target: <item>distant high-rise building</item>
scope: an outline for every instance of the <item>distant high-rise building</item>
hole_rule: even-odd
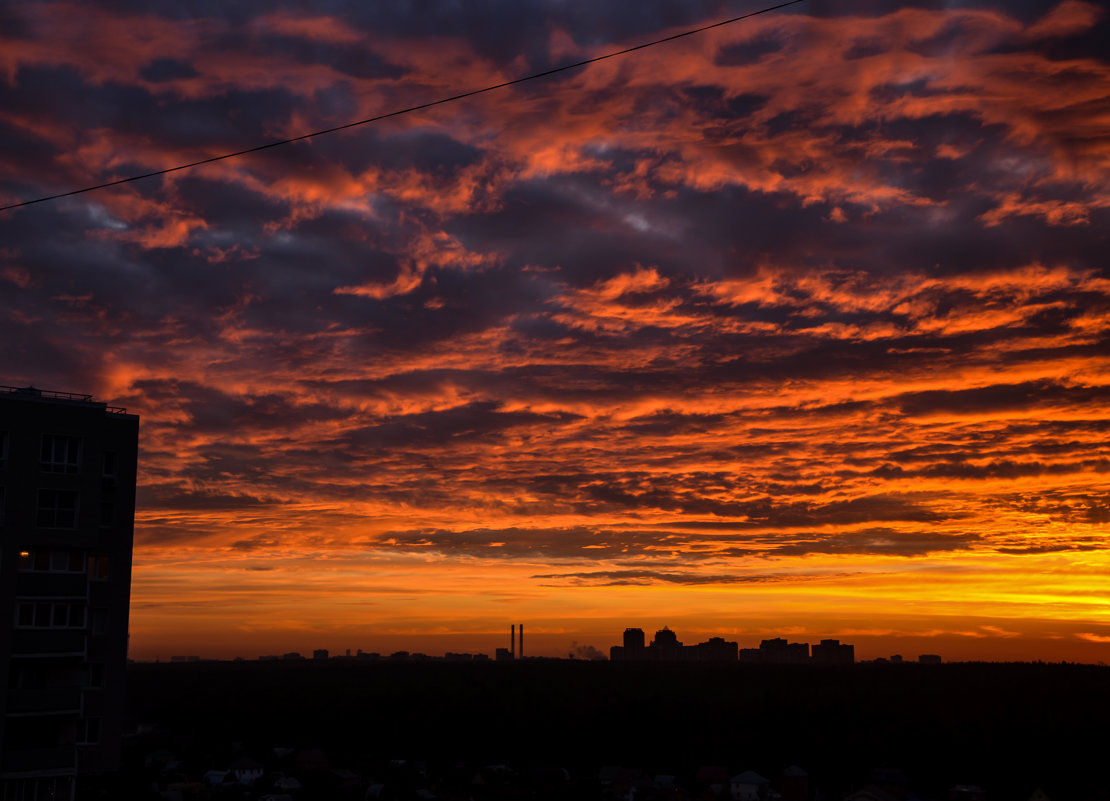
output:
[[[819,644],[812,646],[812,658],[814,662],[828,664],[854,664],[854,646],[849,644],[842,644],[838,639],[823,639]]]
[[[810,655],[810,646],[806,643],[788,643],[784,638],[775,638],[762,640],[759,648],[760,656],[760,661],[766,663],[803,663],[809,661]]]
[[[643,629],[630,627],[625,629],[623,636],[623,645],[610,647],[610,661],[638,661],[650,658],[651,654],[645,647],[645,637]]]
[[[648,649],[651,653],[650,658],[660,661],[677,661],[683,657],[683,644],[677,640],[677,634],[665,626],[664,628],[656,632],[654,639]]]
[[[762,663],[762,656],[760,648],[740,648],[738,651],[738,661],[742,663]]]
[[[623,643],[626,657],[632,658],[634,654],[644,651],[645,645],[645,635],[642,629],[638,628],[626,628],[623,635]]]
[[[122,736],[139,417],[92,400],[91,396],[0,386],[0,736],[0,798],[73,799],[83,778],[118,769]]]
[[[703,662],[736,662],[738,658],[738,643],[734,641],[727,641],[720,637],[712,637],[705,642],[699,643],[689,648],[692,652],[696,661]]]

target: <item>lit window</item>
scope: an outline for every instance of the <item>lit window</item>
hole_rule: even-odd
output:
[[[71,529],[76,527],[78,495],[77,491],[63,490],[39,490],[37,524],[40,528],[48,528]]]
[[[66,573],[82,573],[86,571],[86,565],[84,552],[79,550],[45,549],[21,550],[19,554],[18,570],[23,571]]]
[[[42,469],[47,472],[62,473],[78,473],[80,461],[80,438],[54,435],[44,435],[42,439],[41,462]]]

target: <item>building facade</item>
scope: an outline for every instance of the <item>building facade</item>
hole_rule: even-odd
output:
[[[117,770],[122,732],[137,461],[138,417],[83,395],[0,386],[0,800],[74,799],[81,778]]]

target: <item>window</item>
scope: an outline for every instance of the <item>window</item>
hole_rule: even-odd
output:
[[[107,629],[108,613],[107,609],[92,609],[91,634],[99,636],[105,634]]]
[[[109,527],[113,525],[114,519],[114,503],[111,501],[102,501],[101,506],[100,527]]]
[[[81,438],[55,435],[44,435],[42,439],[41,466],[44,471],[56,473],[77,473],[79,469]]]
[[[105,580],[109,578],[109,556],[94,556],[90,555],[88,558],[88,578],[96,580]]]
[[[84,603],[56,601],[40,601],[38,602],[21,602],[17,604],[17,626],[21,628],[85,628],[85,608]]]
[[[42,799],[63,799],[73,797],[73,791],[74,777],[70,776],[12,779],[6,779],[3,785],[4,801],[38,801]]]
[[[19,664],[24,660],[11,660],[9,674],[9,689],[41,689],[46,687],[46,677],[44,671],[33,664]]]
[[[109,489],[116,487],[117,469],[117,453],[110,451],[103,452],[102,469],[102,486]]]
[[[76,735],[76,742],[79,744],[90,744],[98,742],[99,738],[99,718],[79,719],[77,726]]]
[[[86,666],[85,677],[85,686],[88,688],[102,688],[104,685],[104,663],[91,663]]]
[[[83,552],[74,550],[53,550],[51,553],[51,571],[56,572],[79,573],[83,571]]]
[[[36,549],[34,550],[20,550],[19,555],[18,569],[23,572],[44,572],[81,573],[86,571],[84,553],[78,550],[48,549]]]
[[[76,527],[78,495],[77,491],[63,490],[39,490],[38,503],[37,525],[42,528],[72,529]]]

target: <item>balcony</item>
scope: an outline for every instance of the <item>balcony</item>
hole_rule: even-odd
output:
[[[34,714],[57,714],[68,713],[79,714],[81,709],[81,690],[77,687],[17,689],[7,691],[7,714],[29,715]]]
[[[23,599],[44,598],[65,598],[84,599],[87,594],[87,576],[83,573],[19,573],[16,577],[16,596]]]
[[[52,656],[79,656],[85,653],[85,629],[20,629],[12,632],[12,648],[11,653],[12,657],[39,655]]]
[[[11,774],[45,774],[49,773],[62,774],[76,770],[76,753],[73,746],[58,746],[53,748],[16,751],[7,751],[0,755],[0,773]]]

